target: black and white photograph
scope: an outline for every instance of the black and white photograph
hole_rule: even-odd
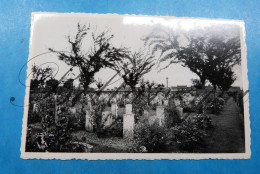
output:
[[[25,67],[27,69],[26,90],[21,149],[21,159],[86,159],[90,160],[109,159],[239,159],[250,158],[250,136],[247,67],[244,22],[237,20],[189,18],[154,16],[103,14],[62,13],[32,13],[29,57]]]

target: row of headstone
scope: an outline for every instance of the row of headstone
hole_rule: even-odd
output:
[[[164,126],[165,124],[165,106],[158,106],[157,105],[155,114],[149,113],[146,109],[144,112],[144,117],[148,118],[148,121],[149,125],[152,125],[156,123],[160,126]]]
[[[118,107],[116,103],[112,103],[111,106],[111,111],[106,111],[102,112],[102,115],[101,124],[105,127],[103,128],[108,127],[113,123],[113,119],[116,119],[118,116]],[[87,111],[86,109],[85,125],[85,129],[90,132],[93,132],[93,122],[92,117],[90,113],[90,109],[88,109]],[[88,108],[92,108],[90,107],[92,106],[88,107]]]
[[[132,104],[126,104],[125,107],[125,113],[123,116],[123,134],[124,138],[129,138],[129,139],[133,138],[134,132],[134,115],[132,112]],[[162,101],[159,106],[156,107],[156,114],[151,116],[150,116],[148,111],[146,110],[144,111],[144,115],[148,117],[149,124],[151,125],[157,122],[159,126],[164,126],[165,124],[165,106],[168,106],[170,100],[166,99],[164,100],[160,100]],[[101,124],[103,124],[105,128],[109,126],[113,123],[113,119],[118,117],[118,107],[116,102],[111,103],[111,111],[106,111],[102,112],[102,115]],[[92,132],[93,130],[93,122],[91,118],[90,112],[88,109],[86,112],[86,118],[85,127],[87,131]],[[179,115],[183,116],[183,108],[179,107],[176,107],[177,111],[178,111]]]
[[[125,113],[123,116],[123,134],[124,138],[130,139],[133,138],[134,134],[134,127],[135,123],[134,119],[134,115],[132,112],[132,104],[126,104],[125,109]],[[150,116],[148,111],[146,109],[144,112],[144,116],[148,117],[148,121],[150,125],[153,125],[156,121],[160,127],[165,125],[165,106],[157,106],[156,109],[156,114],[151,116]],[[112,108],[111,106],[111,111],[106,111],[102,112],[102,118],[101,123],[105,126],[103,127],[108,127],[113,123],[113,119],[117,116],[117,107],[115,104]],[[86,118],[85,127],[87,131],[92,132],[93,132],[93,124],[91,118],[90,112],[86,110]],[[182,117],[183,113],[183,108],[179,107],[176,108],[181,117]]]

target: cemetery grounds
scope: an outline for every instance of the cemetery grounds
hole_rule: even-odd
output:
[[[108,91],[100,92],[93,90],[89,92],[85,92],[79,89],[68,90],[61,88],[56,95],[51,93],[46,89],[30,90],[30,104],[27,125],[26,148],[26,152],[82,152],[135,153],[234,153],[245,152],[242,93],[242,90],[222,93],[219,91],[215,92],[211,89],[204,89],[202,90],[194,89],[174,91],[169,88],[164,88],[148,91],[145,89],[138,89],[134,92],[125,90],[117,91]]]

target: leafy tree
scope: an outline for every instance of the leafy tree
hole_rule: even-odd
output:
[[[193,86],[197,89],[202,89],[203,87],[203,85],[199,79],[191,79]]]
[[[236,79],[234,76],[234,72],[230,69],[232,68],[225,68],[221,67],[223,68],[215,69],[208,75],[208,76],[215,90],[217,86],[218,87],[223,91],[227,91],[229,89]]]
[[[213,37],[208,41],[207,48],[206,50],[205,48],[205,53],[209,59],[208,66],[210,69],[208,72],[207,77],[215,89],[218,87],[224,91],[228,90],[235,80],[234,73],[231,68],[235,66],[235,65],[240,64],[241,58],[240,42],[239,37],[235,38],[227,39],[222,38],[224,37]]]
[[[58,54],[59,59],[63,61],[67,64],[74,67],[78,67],[80,71],[80,81],[83,85],[84,89],[88,89],[90,84],[94,82],[94,75],[99,72],[101,68],[112,67],[114,66],[114,62],[121,60],[122,57],[125,57],[125,52],[126,52],[124,48],[115,48],[111,43],[112,38],[113,40],[114,35],[110,34],[107,30],[100,33],[97,33],[93,27],[78,24],[77,29],[77,33],[73,40],[69,35],[68,38],[68,43],[70,44],[71,48],[70,52],[61,51],[57,51],[51,48],[48,49],[53,52]],[[85,43],[83,42],[86,37],[88,42]]]
[[[73,83],[74,79],[68,79],[64,82],[63,87],[70,90],[71,89],[73,89],[74,85],[73,87]]]
[[[161,32],[153,33],[144,38],[145,44],[149,46],[153,52],[161,51],[160,62],[169,61],[169,64],[165,68],[169,66],[174,63],[180,63],[182,66],[187,67],[194,73],[198,75],[199,79],[196,83],[203,88],[205,85],[206,80],[209,80],[212,84],[218,81],[220,84],[221,78],[227,78],[232,76],[218,76],[219,80],[215,80],[211,78],[213,78],[213,74],[217,74],[217,72],[223,72],[225,70],[228,75],[231,69],[234,65],[239,64],[241,60],[240,49],[240,41],[238,36],[231,38],[227,36],[218,30],[214,29],[214,27],[210,27],[205,30],[190,31],[182,36],[182,39],[186,38],[187,44],[183,44],[180,47],[178,39],[180,36],[176,34],[174,35],[172,31],[167,33],[166,31]],[[229,81],[233,81],[230,78]]]
[[[47,80],[53,79],[53,68],[49,67],[49,66],[45,68],[39,67],[38,67],[34,64],[32,67],[32,76],[31,85],[31,89],[35,89],[39,87],[44,87],[45,84]]]
[[[204,43],[204,38],[190,38],[189,43],[186,47],[181,47],[176,51],[175,56],[171,62],[169,63],[181,63],[182,66],[187,67],[194,73],[198,75],[199,79],[199,83],[202,87],[203,88],[207,79],[207,75],[210,70],[210,68],[208,65],[209,62],[208,61],[205,54],[204,53],[204,47],[205,41]]]
[[[52,78],[46,81],[46,87],[49,87],[52,91],[56,91],[58,87],[59,83],[59,81],[53,78]]]
[[[130,86],[131,90],[134,91],[135,87],[141,79],[143,76],[145,74],[151,71],[152,67],[155,65],[153,60],[154,56],[146,55],[145,55],[143,51],[139,51],[132,54],[129,54],[129,56],[126,56],[123,60],[115,62],[114,70],[118,72],[118,73],[123,79],[126,85]]]

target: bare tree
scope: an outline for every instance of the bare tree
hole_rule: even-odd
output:
[[[80,71],[80,81],[83,85],[84,89],[88,89],[90,84],[94,82],[94,75],[99,72],[101,68],[109,67],[113,67],[115,61],[118,61],[125,57],[125,48],[116,48],[112,46],[111,41],[114,36],[107,31],[104,31],[100,33],[97,33],[94,27],[83,25],[78,24],[77,29],[77,33],[74,39],[68,36],[68,42],[72,48],[70,52],[59,51],[49,48],[49,50],[53,52],[58,54],[59,59],[63,61],[67,64],[74,67],[78,67]],[[83,42],[88,35],[88,42]]]
[[[118,72],[118,73],[123,79],[126,85],[130,86],[131,90],[134,91],[135,87],[141,79],[143,76],[145,74],[151,71],[152,67],[155,65],[153,60],[154,56],[148,55],[147,54],[145,55],[143,51],[139,51],[129,55],[130,56],[126,56],[123,60],[115,62],[114,70]]]

